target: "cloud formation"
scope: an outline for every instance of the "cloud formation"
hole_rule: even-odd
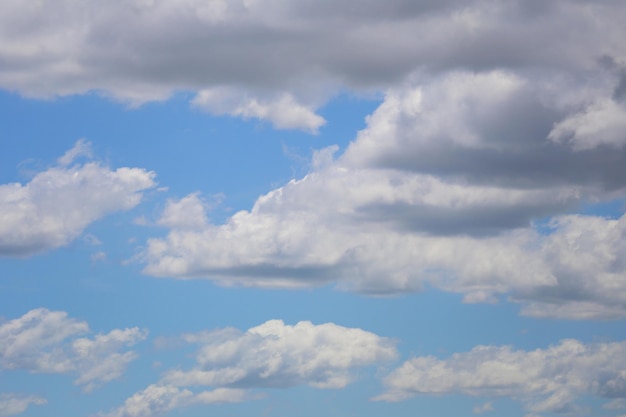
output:
[[[190,370],[172,370],[167,372],[163,379],[166,383],[178,386],[195,386],[199,385],[243,388],[258,387],[290,387],[298,385],[307,385],[319,388],[343,388],[353,379],[352,370],[391,360],[398,355],[393,342],[369,332],[356,328],[347,328],[330,323],[315,325],[310,322],[300,322],[292,326],[286,325],[280,320],[271,320],[244,332],[234,329],[227,329],[184,336],[187,342],[200,344],[201,348],[196,355],[196,366]]]
[[[63,246],[79,236],[89,224],[113,212],[131,209],[140,203],[143,191],[155,186],[155,173],[139,168],[124,167],[113,170],[97,162],[73,163],[77,157],[92,155],[88,141],[79,140],[74,147],[66,152],[58,161],[57,165],[35,175],[27,184],[14,183],[0,184],[0,256],[24,257],[47,250]]]
[[[250,97],[245,91],[225,88],[214,88],[200,91],[191,103],[195,106],[214,114],[221,115],[225,114],[246,119],[252,118],[271,122],[276,129],[300,129],[313,133],[317,133],[319,128],[325,124],[325,120],[310,108],[297,102],[291,94],[285,93],[269,98]]]
[[[624,217],[615,219],[567,214],[583,204],[600,203],[622,197],[626,188],[626,149],[618,143],[580,147],[570,142],[556,141],[551,137],[572,109],[600,96],[613,94],[613,87],[590,87],[580,96],[554,84],[564,81],[547,77],[540,85],[511,72],[495,71],[477,74],[455,71],[423,85],[415,82],[388,92],[380,107],[367,119],[367,125],[343,154],[335,158],[336,146],[321,150],[314,157],[310,173],[260,197],[250,211],[240,211],[220,225],[209,224],[203,206],[191,196],[167,207],[160,223],[171,228],[167,238],[151,239],[144,254],[146,274],[184,278],[204,277],[225,285],[268,287],[314,286],[334,282],[341,288],[366,293],[400,293],[420,290],[425,284],[447,291],[463,293],[467,302],[492,302],[504,297],[522,303],[523,314],[581,319],[626,316],[626,285],[622,284],[626,266],[619,258],[624,245]],[[195,228],[172,224],[170,210],[184,204],[188,213],[197,213]]]
[[[347,328],[331,323],[315,325],[310,322],[300,322],[294,325],[286,325],[282,320],[271,320],[243,332],[233,328],[182,335],[183,342],[201,346],[195,355],[195,365],[191,370],[171,369],[166,371],[158,384],[154,384],[128,398],[123,405],[107,413],[100,413],[99,417],[137,417],[160,416],[172,410],[193,405],[244,401],[261,398],[250,389],[257,388],[285,388],[303,385],[328,389],[342,389],[354,379],[353,370],[396,359],[397,351],[393,341],[357,328]],[[210,391],[192,391],[189,387],[210,386],[215,388]]]
[[[387,401],[397,401],[421,394],[431,395],[458,394],[490,398],[507,397],[522,401],[530,412],[537,413],[549,413],[566,414],[583,409],[575,401],[587,395],[608,399],[622,399],[626,397],[626,342],[586,344],[568,338],[549,348],[530,351],[516,350],[508,346],[478,346],[468,352],[454,354],[445,360],[431,356],[417,357],[407,361],[385,378],[386,392],[375,399]],[[609,405],[616,404],[613,400]]]
[[[548,68],[584,75],[601,57],[608,57],[623,65],[626,34],[622,23],[626,16],[621,3],[615,0],[600,3],[574,0],[562,0],[551,3],[518,1],[422,1],[388,0],[383,5],[375,1],[302,1],[295,3],[283,0],[185,0],[175,6],[163,0],[114,0],[105,6],[74,0],[28,6],[14,0],[5,2],[0,7],[0,59],[7,64],[0,71],[0,87],[30,96],[54,96],[97,91],[135,104],[168,98],[175,91],[190,91],[198,94],[196,101],[208,101],[208,111],[267,119],[280,128],[298,128],[315,131],[322,120],[310,107],[299,104],[285,111],[285,100],[265,101],[264,97],[295,96],[294,103],[319,102],[341,90],[368,91],[389,87],[418,69],[426,74],[463,69],[480,72],[491,67],[527,71]],[[225,107],[206,98],[205,91],[240,91],[244,93],[237,105]]]
[[[41,308],[28,312],[19,318],[0,324],[0,371],[25,370],[34,373],[67,373],[76,375],[75,384],[81,386],[84,391],[89,391],[98,386],[121,376],[129,363],[137,357],[134,351],[125,349],[145,339],[148,331],[135,328],[115,329],[107,333],[100,333],[91,338],[82,336],[90,332],[86,322],[70,318],[63,311],[51,311]]]

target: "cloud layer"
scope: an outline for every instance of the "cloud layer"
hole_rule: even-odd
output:
[[[626,16],[620,1],[592,2],[561,0],[547,4],[535,1],[419,1],[391,0],[386,2],[345,0],[329,2],[270,0],[185,0],[174,5],[162,0],[115,0],[103,5],[75,0],[29,5],[13,0],[0,5],[0,59],[7,64],[0,71],[0,87],[33,96],[52,96],[96,91],[134,103],[163,99],[180,90],[199,93],[195,100],[210,111],[266,119],[281,128],[298,128],[315,131],[323,120],[312,112],[327,97],[341,90],[367,91],[395,84],[417,69],[426,73],[463,69],[482,71],[489,68],[531,70],[548,68],[584,74],[604,55],[623,63],[626,34],[621,24]],[[215,91],[228,91],[230,106],[212,101]],[[567,130],[578,124],[573,120],[562,127]]]
[[[147,337],[147,331],[136,328],[115,329],[107,333],[100,333],[91,338],[82,336],[90,332],[87,323],[70,318],[63,311],[51,311],[41,308],[30,311],[19,318],[0,324],[0,371],[25,370],[34,373],[55,373],[76,375],[74,383],[81,386],[84,391],[89,391],[98,386],[121,376],[129,363],[137,357],[135,352],[127,349]]]
[[[508,346],[478,346],[468,352],[457,353],[446,359],[439,359],[432,356],[417,357],[407,361],[385,378],[388,391],[376,399],[395,402],[418,394],[434,395],[449,394],[460,394],[490,398],[507,397],[522,401],[531,412],[565,414],[583,410],[576,400],[588,395],[609,399],[626,398],[626,342],[587,344],[568,339],[548,348],[531,351],[516,350]]]
[[[26,184],[14,183],[0,184],[0,256],[26,256],[65,245],[79,236],[89,224],[113,212],[131,209],[140,203],[143,191],[155,186],[154,173],[138,168],[123,167],[113,170],[96,162],[73,163],[79,156],[88,156],[92,153],[88,142],[80,140],[58,160],[57,165],[37,174]]]

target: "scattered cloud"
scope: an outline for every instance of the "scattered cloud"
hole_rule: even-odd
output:
[[[610,399],[626,398],[626,342],[586,344],[568,339],[548,348],[530,351],[516,350],[508,346],[478,346],[468,352],[454,354],[445,360],[431,356],[417,357],[407,361],[385,378],[386,392],[375,399],[386,401],[398,401],[420,394],[434,395],[449,394],[459,394],[490,398],[507,397],[521,401],[533,413],[550,413],[565,414],[582,409],[575,401],[587,395]]]
[[[43,398],[32,395],[28,396],[12,393],[0,393],[0,417],[6,417],[21,414],[32,404],[37,405],[44,405],[47,401]]]
[[[90,332],[86,322],[70,318],[63,311],[51,311],[42,308],[29,311],[22,317],[0,324],[0,371],[17,370],[21,369],[36,373],[67,373],[76,375],[75,384],[80,385],[84,391],[89,391],[98,386],[121,376],[129,363],[137,357],[136,353],[127,349],[147,337],[147,331],[136,328],[116,329],[104,334],[98,334],[91,338],[82,336]]]
[[[244,332],[232,328],[184,336],[187,342],[200,344],[201,348],[196,355],[196,366],[190,370],[171,370],[166,373],[162,381],[177,386],[195,386],[199,385],[242,388],[259,387],[289,387],[299,385],[307,385],[319,388],[344,388],[353,378],[352,371],[357,368],[368,366],[393,359],[398,355],[392,341],[357,328],[347,328],[330,323],[315,325],[309,322],[300,322],[292,326],[286,325],[280,320],[271,320]]]
[[[300,129],[313,133],[317,133],[320,127],[325,124],[325,120],[310,108],[298,103],[291,94],[284,93],[272,98],[264,99],[251,96],[242,91],[225,88],[217,88],[200,91],[197,96],[193,99],[192,104],[197,107],[217,115],[226,115],[237,116],[247,120],[251,118],[270,121],[276,129]]]
[[[143,191],[155,186],[154,173],[138,168],[120,168],[113,170],[96,162],[70,165],[76,156],[86,154],[90,144],[81,140],[60,159],[60,164],[37,174],[26,184],[14,183],[0,184],[0,256],[13,256],[22,257],[66,245],[81,234],[85,227],[91,223],[113,212],[132,209],[141,201]]]

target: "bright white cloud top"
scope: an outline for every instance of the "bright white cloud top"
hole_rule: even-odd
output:
[[[182,416],[361,416],[468,415],[494,412],[513,417],[576,415],[623,417],[626,408],[624,330],[626,312],[626,6],[623,1],[457,0],[188,0],[34,1],[6,0],[0,3],[0,288],[0,378],[0,417],[65,415],[113,417]]]
[[[198,343],[202,346],[196,357],[196,367],[189,371],[169,371],[164,378],[166,382],[180,386],[206,385],[210,386],[283,387],[305,384],[318,388],[344,388],[351,380],[350,369],[395,359],[397,352],[391,341],[360,329],[347,328],[330,323],[317,325],[307,322],[300,322],[293,326],[286,325],[280,320],[272,320],[243,332],[233,329],[226,329],[214,332],[184,336],[187,342]]]

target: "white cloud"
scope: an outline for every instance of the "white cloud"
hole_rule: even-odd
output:
[[[108,382],[121,376],[129,363],[136,358],[136,353],[125,349],[146,338],[148,332],[137,328],[117,329],[105,334],[98,334],[91,338],[80,336],[90,332],[87,323],[70,318],[63,311],[51,311],[42,308],[29,311],[22,317],[0,324],[0,370],[16,370],[21,369],[36,373],[70,373],[76,375],[75,383],[81,386],[84,391],[89,391],[100,384]]]
[[[200,91],[197,96],[193,99],[192,104],[213,114],[237,116],[247,119],[254,118],[271,122],[276,129],[300,129],[313,133],[317,133],[319,128],[325,124],[325,120],[310,108],[298,103],[292,95],[287,93],[280,94],[270,98],[257,98],[242,91],[222,87]]]
[[[84,153],[83,148],[88,147],[86,142],[79,141],[76,146],[62,157],[64,165],[54,166],[36,175],[26,184],[12,183],[0,185],[0,256],[26,256],[65,245],[80,235],[87,225],[115,211],[128,210],[136,206],[141,200],[143,191],[155,186],[154,178],[155,174],[144,169],[123,167],[113,170],[96,162],[89,162],[67,166],[76,155]]]
[[[341,288],[368,293],[396,293],[420,290],[426,283],[441,290],[463,293],[465,302],[495,302],[504,295],[521,304],[524,315],[578,318],[619,317],[626,315],[626,286],[621,278],[626,272],[626,264],[620,261],[624,245],[624,217],[614,220],[591,216],[560,215],[582,203],[604,201],[621,196],[626,188],[626,151],[599,147],[580,150],[547,138],[569,104],[580,99],[551,94],[555,80],[548,76],[542,88],[508,72],[496,71],[482,74],[452,73],[427,83],[390,91],[346,152],[334,160],[335,146],[316,153],[312,171],[302,179],[293,181],[258,198],[251,210],[237,212],[222,225],[207,224],[205,212],[197,213],[192,227],[172,226],[167,238],[151,239],[144,254],[146,274],[184,278],[199,277],[216,280],[219,284],[267,287],[302,287],[335,282]],[[534,226],[534,220],[552,216],[548,229]],[[179,207],[197,198],[192,195],[170,206]],[[167,225],[171,216],[167,208],[161,222]]]
[[[432,356],[417,357],[407,361],[385,378],[386,392],[375,399],[387,401],[397,401],[419,394],[439,395],[444,394],[457,394],[493,398],[506,396],[523,402],[532,413],[548,412],[565,414],[580,408],[575,400],[588,394],[604,398],[626,398],[626,342],[586,344],[569,339],[549,348],[530,351],[515,350],[508,346],[478,346],[468,352],[454,354],[446,359],[439,359]]]
[[[168,200],[165,208],[158,222],[160,225],[172,228],[191,229],[197,229],[207,226],[208,220],[205,212],[206,207],[197,193],[186,196],[178,201]]]
[[[28,396],[12,393],[0,393],[0,417],[6,417],[20,414],[24,412],[31,404],[40,405],[46,404],[46,400],[40,397],[32,395]]]
[[[145,389],[136,393],[125,401],[123,405],[107,413],[99,413],[98,416],[103,417],[154,417],[163,415],[174,409],[186,407],[198,404],[231,403],[240,402],[252,398],[244,390],[222,388],[211,391],[203,391],[198,393],[194,393],[186,388],[182,390],[174,386],[166,385],[150,385]]]
[[[188,342],[198,343],[202,346],[196,356],[196,366],[190,370],[169,370],[164,377],[164,382],[178,386],[193,386],[198,385],[240,387],[289,387],[299,385],[308,385],[320,388],[344,388],[352,379],[354,369],[394,359],[397,353],[392,341],[357,328],[347,328],[330,323],[315,325],[309,322],[300,322],[295,325],[285,325],[281,320],[271,320],[244,332],[228,329],[185,336]]]

